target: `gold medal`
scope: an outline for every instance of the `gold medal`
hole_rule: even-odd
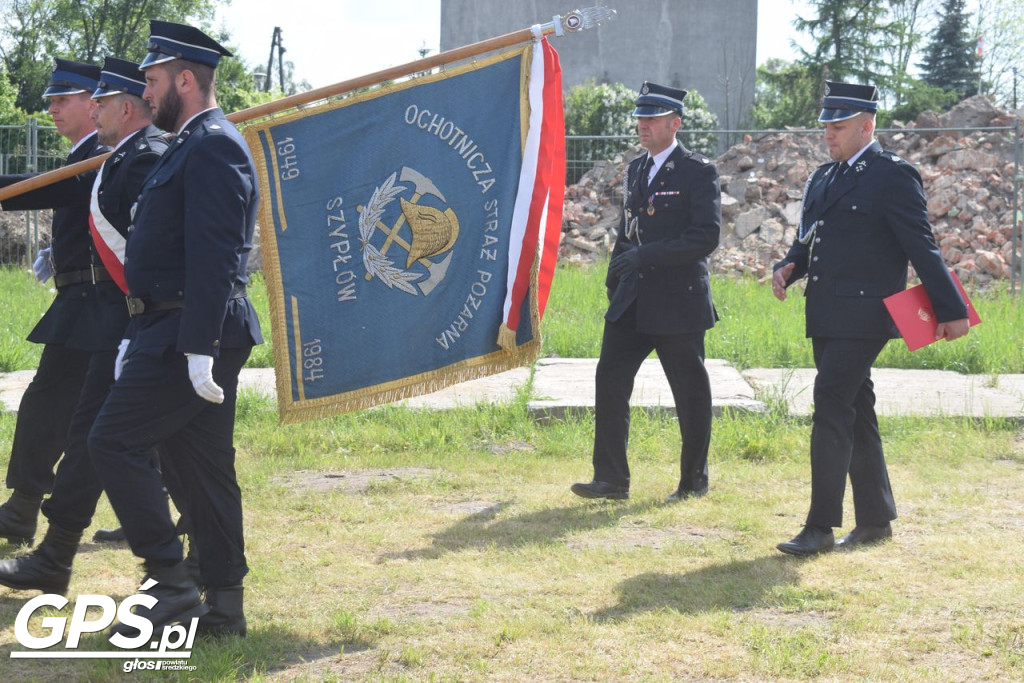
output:
[[[649,203],[647,209],[647,214],[652,217],[655,213],[655,208],[653,202],[653,196],[649,199]]]

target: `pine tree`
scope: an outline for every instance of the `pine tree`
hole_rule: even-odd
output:
[[[801,55],[800,63],[815,72],[821,73],[829,80],[872,83],[883,61],[884,42],[879,37],[884,28],[881,22],[887,13],[887,3],[881,0],[811,0],[810,4],[816,11],[817,17],[809,19],[799,17],[793,23],[797,30],[809,33],[815,41],[813,52],[800,49]]]
[[[924,59],[920,64],[925,82],[929,85],[941,88],[957,95],[957,100],[977,94],[979,82],[978,61],[976,51],[976,37],[972,36],[969,27],[969,14],[965,10],[965,0],[945,0],[939,15],[939,21],[926,49]]]

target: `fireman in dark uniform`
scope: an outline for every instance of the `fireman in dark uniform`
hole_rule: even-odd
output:
[[[159,633],[166,625],[200,616],[200,633],[245,635],[242,580],[248,570],[245,560],[241,495],[235,475],[233,438],[238,376],[254,344],[263,342],[259,322],[246,293],[246,263],[253,239],[258,200],[257,176],[252,158],[241,135],[215,104],[213,71],[226,49],[194,27],[153,20],[148,53],[141,66],[147,84],[144,96],[154,110],[154,124],[177,135],[144,183],[126,245],[125,273],[132,316],[126,336],[131,341],[121,358],[122,370],[93,426],[88,442],[94,465],[134,553],[143,559],[147,578],[158,582],[145,592],[159,600],[153,608],[137,607]],[[182,558],[182,547],[165,501],[161,474],[152,466],[151,450],[160,443],[167,447],[161,464],[184,483],[182,512],[192,520],[206,594],[203,602]],[[138,635],[128,624],[118,623],[113,632]]]
[[[32,553],[0,562],[0,585],[21,589],[33,589],[62,594],[66,592],[71,575],[71,565],[83,532],[90,525],[102,488],[87,448],[88,434],[115,378],[115,361],[129,318],[122,288],[124,281],[124,243],[131,221],[131,209],[138,196],[144,180],[168,145],[164,134],[151,124],[152,111],[141,97],[145,86],[138,64],[108,57],[105,61],[98,85],[92,96],[97,104],[94,115],[100,142],[113,148],[113,154],[103,163],[93,188],[90,222],[94,240],[94,246],[112,280],[105,283],[98,297],[106,304],[101,311],[106,325],[103,350],[92,352],[83,390],[71,422],[65,455],[58,465],[52,493],[41,507],[49,522],[46,538]]]
[[[52,274],[57,293],[46,313],[28,336],[29,341],[44,345],[37,372],[23,395],[19,408],[5,484],[14,492],[0,508],[0,537],[11,543],[33,543],[42,497],[52,490],[55,465],[65,449],[68,430],[85,381],[92,353],[108,349],[111,335],[120,336],[122,330],[111,330],[108,302],[122,298],[92,246],[89,228],[90,193],[96,173],[92,171],[2,201],[3,210],[54,209],[50,249],[44,250],[34,266],[37,278],[45,282]],[[49,109],[59,132],[74,145],[65,163],[73,164],[109,150],[98,142],[91,116],[94,106],[91,97],[100,74],[100,67],[59,58],[43,96],[49,100]],[[0,187],[5,187],[37,174],[0,175]]]
[[[672,390],[682,438],[680,481],[666,502],[676,502],[705,494],[708,489],[708,457],[712,418],[712,398],[708,375],[704,365],[704,336],[717,320],[710,289],[708,259],[719,243],[721,222],[719,177],[715,166],[704,155],[684,149],[674,138],[680,126],[685,91],[644,82],[634,108],[640,143],[648,152],[628,164],[623,213],[606,280],[610,303],[605,319],[604,334],[596,375],[595,434],[593,457],[594,474],[592,482],[574,484],[571,491],[585,498],[628,499],[630,483],[627,450],[630,415],[629,402],[636,374],[647,355],[656,350]]]
[[[910,163],[883,149],[873,137],[879,94],[874,86],[828,82],[819,121],[825,124],[825,139],[833,162],[817,167],[806,184],[799,236],[783,260],[774,266],[773,295],[784,301],[787,287],[806,276],[806,335],[811,338],[816,369],[811,450],[811,504],[803,530],[792,540],[778,544],[779,551],[800,556],[813,555],[839,546],[851,548],[891,538],[891,521],[897,517],[875,412],[871,366],[889,339],[900,336],[882,300],[907,288],[908,260],[922,279],[939,321],[937,338],[955,339],[968,333],[967,311],[933,238],[920,175]],[[852,483],[856,526],[836,544],[832,529],[842,526],[844,497],[847,475]]]

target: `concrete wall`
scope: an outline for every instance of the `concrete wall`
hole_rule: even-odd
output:
[[[600,3],[618,10],[617,18],[594,29],[550,40],[561,57],[565,89],[592,79],[601,82],[620,82],[637,89],[646,80],[700,92],[718,117],[721,128],[736,128],[747,123],[753,101],[756,67],[757,0],[589,0],[573,5],[563,0],[441,0],[441,50],[448,50],[550,20],[554,14],[563,14],[574,7]]]

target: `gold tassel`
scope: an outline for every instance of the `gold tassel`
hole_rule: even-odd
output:
[[[499,329],[497,344],[505,351],[512,354],[516,348],[516,332],[508,328],[506,324],[502,323]]]

